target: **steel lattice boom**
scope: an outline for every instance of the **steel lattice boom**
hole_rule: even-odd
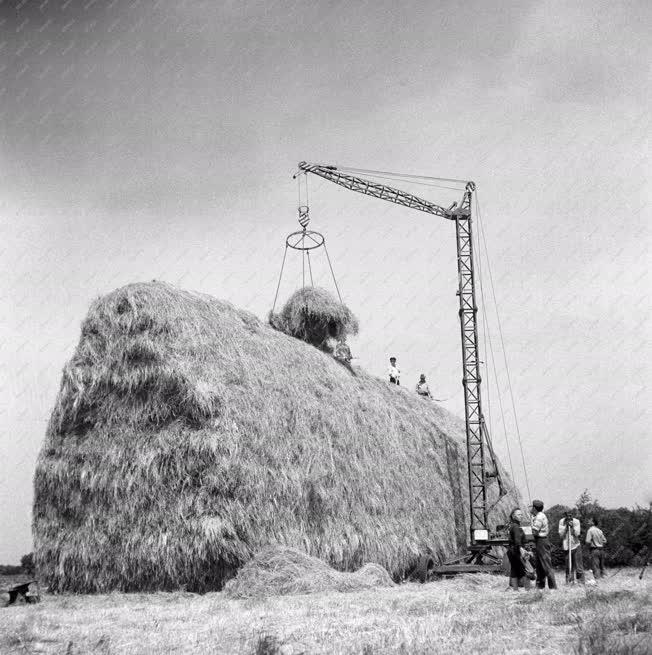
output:
[[[487,474],[485,458],[485,426],[483,418],[480,387],[481,383],[477,323],[478,308],[476,304],[471,209],[473,192],[476,186],[471,182],[467,182],[461,204],[447,209],[406,192],[359,177],[340,172],[336,167],[302,162],[298,165],[300,171],[317,175],[350,190],[455,221],[457,250],[459,310],[461,333],[463,378],[469,490],[471,543],[489,540],[486,480],[498,472]],[[476,530],[487,531],[480,538]]]

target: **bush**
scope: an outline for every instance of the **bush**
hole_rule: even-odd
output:
[[[24,573],[31,576],[34,575],[35,571],[34,554],[31,552],[21,557],[21,567]]]

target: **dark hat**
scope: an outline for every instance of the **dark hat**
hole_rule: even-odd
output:
[[[395,361],[396,359],[396,357],[393,357],[393,356],[388,359],[391,361]]]
[[[538,511],[542,511],[544,507],[544,503],[540,500],[534,500],[532,503],[532,507]]]

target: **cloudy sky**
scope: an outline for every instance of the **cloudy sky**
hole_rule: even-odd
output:
[[[265,317],[274,297],[286,234],[296,228],[297,184],[291,177],[301,159],[375,170],[475,180],[486,247],[483,281],[488,300],[490,271],[497,301],[485,307],[497,368],[485,371],[495,447],[528,497],[518,443],[520,433],[531,495],[571,505],[586,487],[607,507],[650,502],[650,413],[644,390],[650,377],[650,173],[648,153],[652,13],[647,2],[533,2],[245,1],[7,0],[0,2],[0,200],[2,392],[0,410],[0,563],[15,562],[31,548],[32,473],[65,361],[72,355],[90,300],[128,282],[159,279],[221,297]],[[462,416],[454,231],[450,222],[351,193],[315,177],[308,188],[313,228],[324,232],[343,297],[360,319],[361,331],[353,346],[360,365],[382,376],[388,355],[396,355],[409,387],[425,371],[441,404]],[[397,185],[446,206],[460,195],[449,188]],[[281,289],[282,300],[300,284],[301,260],[289,258]],[[315,282],[332,289],[327,267],[315,253]],[[501,346],[495,307],[500,315],[505,354]],[[482,358],[491,364],[489,341]]]

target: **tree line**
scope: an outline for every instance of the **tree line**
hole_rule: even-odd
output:
[[[589,519],[595,517],[607,540],[605,551],[605,564],[610,567],[631,566],[643,566],[652,557],[652,504],[646,508],[638,506],[632,509],[626,508],[608,509],[601,506],[598,500],[593,498],[586,489],[572,508],[564,505],[555,505],[545,510],[549,521],[553,563],[556,566],[564,566],[565,556],[558,530],[558,523],[570,508],[581,523],[581,542],[587,556],[588,551],[585,546],[585,536],[590,524]]]
[[[35,570],[34,557],[32,552],[21,557],[20,565],[0,565],[0,575],[17,575],[22,574],[33,575]]]

